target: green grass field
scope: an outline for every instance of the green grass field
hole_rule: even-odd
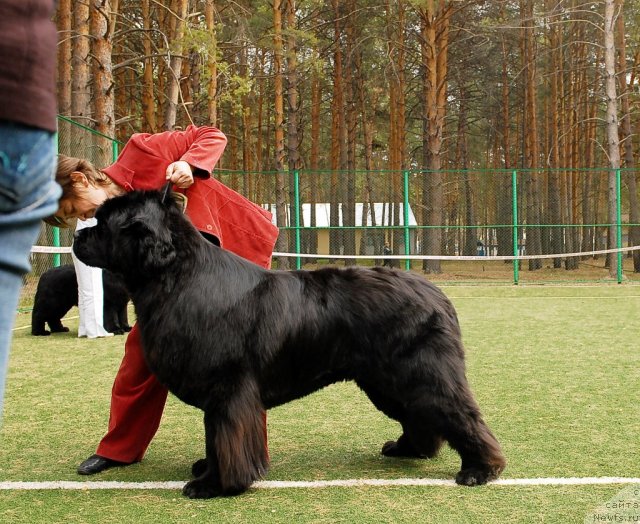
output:
[[[547,286],[517,287],[454,286],[444,288],[458,309],[467,350],[468,376],[487,421],[500,441],[509,462],[503,479],[574,477],[640,477],[640,353],[638,345],[640,310],[640,286]],[[623,485],[537,486],[490,485],[478,488],[443,487],[356,487],[253,489],[238,498],[189,501],[177,490],[0,490],[0,523],[172,523],[201,522],[266,523],[401,522],[421,523],[600,522],[614,511],[603,505],[622,491],[640,505],[640,492]],[[142,463],[86,479],[75,474],[76,465],[93,452],[107,425],[110,388],[122,355],[123,337],[96,340],[76,339],[77,320],[66,321],[72,332],[44,338],[31,336],[29,328],[15,331],[0,439],[0,481],[187,481],[191,463],[204,454],[201,413],[170,397],[160,430]],[[378,413],[353,384],[339,384],[268,413],[272,467],[266,480],[398,479],[403,478],[452,479],[460,466],[458,456],[447,448],[433,461],[387,459],[378,454],[382,443],[399,435],[399,426]],[[18,315],[17,328],[30,324],[29,314]],[[640,508],[632,516],[640,521]]]

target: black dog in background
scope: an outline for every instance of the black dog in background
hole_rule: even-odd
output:
[[[206,241],[171,200],[159,192],[132,192],[106,201],[96,212],[97,225],[76,232],[74,254],[86,264],[109,269],[124,279],[136,309],[146,361],[158,378],[182,401],[204,410],[206,458],[192,464],[193,479],[184,486],[183,493],[194,499],[242,493],[269,467],[261,411],[295,400],[336,382],[353,379],[378,409],[402,424],[402,435],[381,448],[385,456],[422,458],[435,456],[445,440],[458,452],[463,462],[455,481],[464,485],[479,485],[496,478],[506,465],[498,442],[484,422],[465,377],[464,349],[454,306],[439,289],[419,275],[386,268],[325,268],[314,271],[268,271]]]
[[[66,332],[70,330],[62,324],[61,320],[72,307],[78,305],[78,285],[74,265],[70,264],[46,270],[39,279],[32,314],[32,335],[39,336],[46,336],[53,332]],[[107,271],[103,271],[103,325],[107,331],[116,334],[122,334],[131,330],[128,323],[127,310],[129,295],[121,280]],[[49,324],[50,332],[46,328],[45,323]]]

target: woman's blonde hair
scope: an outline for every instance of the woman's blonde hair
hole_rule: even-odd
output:
[[[74,172],[79,172],[83,173],[89,182],[96,186],[105,186],[114,183],[106,175],[94,167],[92,163],[87,160],[59,154],[58,159],[56,175],[56,180],[62,189],[62,195],[59,201],[76,197],[74,182],[70,175]],[[70,227],[71,224],[56,215],[53,215],[44,219],[47,224],[59,227]]]

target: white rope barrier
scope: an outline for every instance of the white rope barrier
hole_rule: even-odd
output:
[[[71,246],[66,247],[44,246],[32,246],[31,253],[43,253],[58,254],[71,253],[72,249]]]
[[[392,260],[445,260],[468,261],[503,261],[520,260],[541,259],[564,258],[583,256],[589,256],[621,252],[622,253],[640,250],[640,246],[631,246],[633,247],[620,248],[582,252],[564,253],[533,255],[490,256],[438,255],[352,255],[308,254],[301,254],[282,252],[274,252],[273,257],[281,256],[294,258],[298,257],[303,258],[336,259],[356,259],[369,260],[373,259]]]

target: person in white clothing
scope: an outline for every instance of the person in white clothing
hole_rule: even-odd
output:
[[[103,325],[103,292],[102,269],[88,266],[76,258],[72,252],[78,286],[78,298],[79,320],[78,337],[96,338],[113,336],[113,333],[108,332]],[[89,218],[86,220],[77,219],[76,231],[88,227],[96,225],[96,218]]]

